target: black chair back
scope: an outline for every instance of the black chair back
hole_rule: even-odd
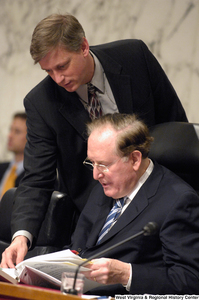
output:
[[[54,191],[52,194],[48,209],[44,220],[42,224],[36,244],[34,248],[28,252],[25,258],[27,258],[38,255],[52,252],[62,250],[63,246],[70,244],[70,238],[71,234],[70,230],[70,226],[73,222],[73,216],[71,213],[71,217],[66,219],[66,215],[69,216],[68,211],[70,208],[69,202],[66,195],[60,192]],[[10,225],[14,194],[17,188],[12,188],[4,194],[0,203],[0,260],[2,252],[9,246],[11,240],[11,229]]]
[[[199,193],[199,124],[182,122],[169,122],[156,125],[150,128],[150,132],[154,139],[149,155],[149,157],[155,160],[166,167],[171,170],[178,175],[187,182]]]

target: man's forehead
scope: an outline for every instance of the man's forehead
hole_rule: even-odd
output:
[[[88,149],[97,149],[97,147],[106,147],[106,151],[108,151],[111,147],[111,149],[114,147],[116,138],[116,132],[113,128],[109,127],[101,127],[99,128],[94,130],[91,134],[88,139]]]
[[[99,138],[102,137],[100,138],[104,139],[112,137],[115,137],[116,135],[116,131],[112,126],[108,124],[109,125],[104,125],[97,127],[99,128],[94,129],[92,133],[94,137],[95,136]]]
[[[54,67],[56,67],[70,60],[70,56],[72,55],[72,52],[68,52],[68,51],[60,47],[58,47],[48,52],[39,62],[40,65],[43,70],[44,68],[44,70],[49,68],[49,66]]]

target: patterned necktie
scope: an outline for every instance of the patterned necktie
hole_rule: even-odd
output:
[[[5,182],[2,189],[1,198],[7,190],[14,187],[15,186],[15,182],[17,177],[16,168],[17,170],[16,165],[13,165],[7,178],[5,181]]]
[[[99,244],[104,236],[107,234],[111,227],[113,223],[114,222],[118,219],[121,213],[123,207],[127,198],[128,197],[124,197],[124,198],[117,199],[114,205],[108,215],[105,223],[100,233],[99,234],[98,241],[97,239],[97,244]]]
[[[98,99],[97,98],[96,91],[96,87],[94,86],[90,83],[87,84],[88,88],[88,109],[89,115],[92,120],[100,117],[101,115],[102,117],[102,112],[101,105]]]

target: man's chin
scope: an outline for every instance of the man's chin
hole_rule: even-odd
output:
[[[75,92],[78,88],[78,86],[76,86],[73,84],[72,83],[72,82],[66,85],[61,86],[67,91],[73,93],[71,92]]]
[[[103,187],[104,193],[106,196],[114,198],[114,196],[110,189],[109,189],[105,187]]]

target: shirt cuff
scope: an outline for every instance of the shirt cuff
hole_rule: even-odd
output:
[[[132,266],[129,262],[130,268],[130,272],[129,281],[128,279],[127,285],[123,285],[126,289],[127,291],[131,291],[130,290],[132,279]]]
[[[18,231],[13,235],[12,240],[13,241],[15,237],[20,236],[25,236],[28,240],[28,244],[27,242],[28,248],[29,249],[30,249],[32,245],[33,237],[33,235],[27,231],[25,230],[20,230]]]

